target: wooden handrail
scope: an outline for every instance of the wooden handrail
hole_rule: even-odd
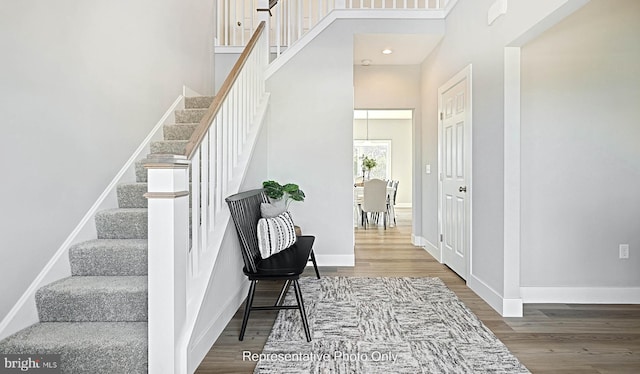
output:
[[[257,44],[260,37],[265,28],[265,22],[262,20],[246,46],[216,95],[208,110],[193,133],[186,145],[185,155],[188,160],[192,159],[198,147],[204,139],[214,119],[222,107],[224,101],[230,92],[249,56]]]

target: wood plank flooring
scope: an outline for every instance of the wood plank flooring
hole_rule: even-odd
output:
[[[448,268],[436,261],[424,250],[413,246],[410,241],[411,230],[410,211],[406,209],[398,209],[398,226],[387,229],[356,229],[356,267],[321,267],[322,276],[386,276],[439,277],[494,333],[532,373],[556,373],[560,374],[579,373],[640,373],[640,305],[580,305],[558,304],[525,304],[524,318],[503,318],[466,286],[463,280]],[[200,374],[217,373],[252,373],[256,363],[243,359],[243,351],[260,354],[278,312],[253,312],[249,321],[244,342],[238,340],[243,310],[242,306],[212,348],[196,372]],[[277,297],[280,286],[274,282],[259,284],[254,305],[273,303]],[[308,269],[304,275],[313,276],[313,269]]]

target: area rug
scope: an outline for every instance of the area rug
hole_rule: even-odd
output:
[[[300,281],[313,342],[307,343],[298,310],[281,310],[262,353],[243,352],[244,358],[258,361],[254,373],[431,373],[530,373],[510,352],[506,347],[444,284],[439,278],[378,278],[324,277],[320,280],[305,276]],[[285,301],[290,304],[296,304],[292,288]]]

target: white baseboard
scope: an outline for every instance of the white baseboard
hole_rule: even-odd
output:
[[[510,299],[502,298],[502,311],[501,315],[504,317],[523,317],[523,302],[522,298],[516,299]]]
[[[250,283],[247,281],[240,286],[234,296],[229,299],[217,315],[211,318],[211,322],[206,330],[200,334],[194,342],[189,348],[188,359],[188,373],[194,373],[206,355],[210,350],[212,345],[215,343],[239,308],[243,303],[247,295]]]
[[[317,264],[319,267],[326,266],[348,266],[352,267],[355,266],[355,254],[343,255],[324,255],[316,253],[315,255]]]
[[[411,238],[412,244],[416,246],[421,247],[426,251],[439,262],[442,263],[442,260],[440,250],[438,247],[425,238],[420,236],[416,236],[412,234]]]
[[[521,287],[521,294],[524,303],[565,303],[588,304],[640,304],[640,287]]]
[[[417,236],[413,234],[411,234],[411,243],[415,246],[422,247],[423,245],[424,238],[420,237],[422,236]]]
[[[523,304],[522,299],[504,299],[501,295],[488,285],[471,273],[467,280],[467,286],[486,302],[503,317],[522,317],[523,313]]]
[[[433,257],[439,262],[442,263],[442,259],[441,250],[435,245],[428,240],[423,238],[423,242],[424,242],[423,248]]]

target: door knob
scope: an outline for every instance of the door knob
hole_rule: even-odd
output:
[[[466,193],[467,192],[467,188],[465,185],[464,187],[462,186],[460,187],[459,188],[459,192],[464,192]]]

